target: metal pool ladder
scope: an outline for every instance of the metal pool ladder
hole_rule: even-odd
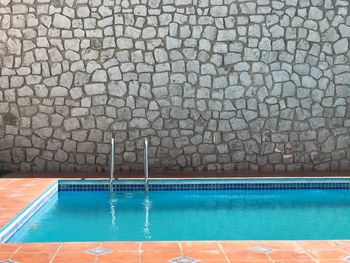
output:
[[[144,143],[144,173],[145,187],[145,191],[148,192],[148,140],[149,139],[145,138]]]
[[[110,169],[110,173],[109,184],[109,188],[110,192],[113,192],[113,181],[114,177],[115,161],[115,145],[114,138],[112,138],[111,141],[111,152]]]

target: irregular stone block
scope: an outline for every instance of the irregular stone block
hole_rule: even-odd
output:
[[[79,142],[77,145],[77,152],[80,153],[93,153],[95,149],[95,143],[91,142]]]
[[[157,73],[153,74],[152,79],[154,87],[155,86],[159,86],[166,85],[169,81],[169,74],[166,72],[162,73]]]
[[[149,126],[149,121],[147,119],[141,118],[134,118],[130,121],[129,126],[130,124],[130,128],[148,128]]]
[[[109,82],[108,89],[108,93],[113,96],[122,97],[126,94],[127,90],[127,86],[126,86],[125,82],[119,81],[114,81],[110,83]]]
[[[214,17],[223,17],[227,16],[228,12],[228,8],[225,6],[214,6],[210,8],[210,14]]]
[[[22,45],[21,41],[18,39],[13,38],[9,38],[7,42],[7,49],[10,54],[19,55],[21,55],[21,51]]]
[[[340,33],[343,38],[349,38],[350,36],[350,26],[349,26],[342,24],[340,26],[339,24],[339,29]]]
[[[51,89],[50,96],[53,97],[63,97],[68,96],[68,91],[65,87],[57,86],[59,87],[55,87]]]
[[[60,14],[55,14],[52,23],[54,27],[61,29],[70,29],[71,25],[71,23],[70,19],[65,16],[64,16]]]
[[[49,126],[49,119],[47,115],[42,113],[38,113],[32,117],[32,127],[33,129],[37,129],[43,127]]]
[[[168,50],[175,49],[177,49],[181,47],[182,41],[179,39],[171,37],[166,37],[166,46]]]
[[[240,118],[239,118],[233,117],[235,118],[230,119],[230,123],[232,128],[232,130],[242,130],[246,128],[247,128],[247,124],[244,119]]]
[[[334,52],[337,54],[339,54],[344,53],[348,51],[348,40],[346,39],[342,39],[338,41],[333,45]]]
[[[75,130],[80,128],[80,124],[78,119],[76,118],[71,118],[69,119],[65,119],[63,123],[63,127],[64,127],[66,131],[70,131]]]
[[[84,87],[85,91],[87,95],[92,95],[105,94],[106,92],[106,88],[105,84],[99,83],[95,83],[97,84],[86,84]]]

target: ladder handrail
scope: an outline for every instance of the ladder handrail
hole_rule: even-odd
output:
[[[145,138],[144,143],[144,172],[145,186],[145,190],[148,191],[148,140],[149,139]]]
[[[115,161],[115,147],[114,138],[112,138],[111,141],[111,152],[110,169],[110,176],[109,181],[110,191],[113,191],[113,181],[114,177]]]

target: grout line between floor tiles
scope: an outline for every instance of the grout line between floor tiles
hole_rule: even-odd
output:
[[[297,250],[304,251],[306,250],[300,245],[298,241],[294,241],[295,247],[296,245]]]
[[[319,260],[315,258],[311,253],[310,255],[310,252],[301,245],[300,245],[298,241],[294,241],[295,244],[297,248],[296,250],[306,254],[307,255],[316,263],[319,263]]]
[[[56,250],[56,251],[50,261],[50,263],[52,263],[59,252],[63,245],[63,243],[61,243]]]
[[[315,263],[318,263],[320,261],[314,257],[309,251],[303,248],[301,251],[302,252],[309,256]]]
[[[139,245],[139,258],[138,262],[141,263],[142,263],[142,242],[140,242]]]
[[[266,257],[267,256],[271,263],[274,263],[275,262],[270,256],[268,253],[265,253]]]
[[[230,263],[230,261],[226,254],[226,253],[223,247],[219,241],[216,241],[218,246],[220,249],[220,250],[223,254],[225,258],[227,263]]]
[[[338,244],[339,240],[334,240],[333,243],[337,246],[335,247],[342,248],[340,244],[339,243]]]
[[[342,247],[339,247],[338,249],[349,255],[348,251]]]
[[[97,263],[99,260],[99,256],[101,255],[95,255],[95,262]],[[102,247],[103,242],[99,242],[97,247]],[[114,250],[113,249],[113,251],[114,251]]]
[[[19,251],[22,246],[23,245],[19,245],[15,251],[13,252],[9,258],[11,258]]]
[[[181,242],[177,242],[180,250],[181,256],[184,256],[182,245],[182,243]]]

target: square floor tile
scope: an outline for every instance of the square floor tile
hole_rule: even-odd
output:
[[[181,256],[170,260],[170,262],[175,263],[195,263],[200,261],[200,260],[184,256]]]
[[[101,247],[98,247],[91,249],[83,251],[86,253],[96,255],[103,255],[108,254],[113,252],[113,250]]]

